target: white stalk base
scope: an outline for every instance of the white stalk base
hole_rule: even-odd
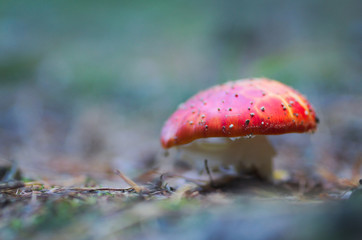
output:
[[[186,145],[175,148],[171,148],[167,157],[163,160],[161,165],[166,166],[171,166],[165,162],[173,164],[172,160],[186,163],[200,171],[205,170],[204,161],[206,158],[211,171],[221,171],[227,169],[234,170],[237,174],[257,173],[257,175],[263,179],[270,181],[273,179],[273,166],[272,159],[275,155],[275,151],[274,149],[265,136],[256,136],[253,138],[240,138],[236,139],[224,138],[216,138],[200,139]]]

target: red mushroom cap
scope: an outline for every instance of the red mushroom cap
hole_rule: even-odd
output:
[[[292,88],[277,81],[264,78],[233,81],[212,87],[198,93],[182,104],[178,108],[165,123],[161,133],[161,143],[164,148],[169,148],[175,146],[189,143],[196,139],[212,137],[237,137],[251,135],[274,135],[288,133],[300,133],[309,131],[312,132],[316,129],[318,120],[316,116],[313,108],[304,96]]]

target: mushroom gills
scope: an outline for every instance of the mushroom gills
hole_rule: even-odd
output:
[[[204,159],[207,159],[209,168],[213,171],[221,171],[225,169],[235,170],[237,174],[243,174],[256,173],[261,178],[272,182],[273,170],[273,165],[272,160],[276,153],[266,136],[262,136],[258,135],[251,139],[239,138],[240,139],[216,138],[198,139],[186,145],[178,147],[177,154],[173,157],[179,162],[183,162],[191,166],[200,172],[205,169]]]

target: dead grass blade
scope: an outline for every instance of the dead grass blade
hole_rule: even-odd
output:
[[[138,193],[147,191],[146,187],[140,186],[132,180],[125,175],[120,171],[119,170],[115,170],[115,173],[119,176],[128,184]]]
[[[210,184],[213,188],[215,185],[212,177],[211,172],[208,165],[208,160],[206,159],[205,158],[204,163],[205,169],[209,177],[210,183]]]

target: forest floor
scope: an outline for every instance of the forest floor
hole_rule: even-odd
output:
[[[361,172],[361,134],[360,113],[355,111],[362,103],[362,98],[331,97],[320,104],[321,125],[313,136],[293,134],[279,137],[273,136],[272,141],[278,153],[275,159],[275,182],[269,183],[250,176],[222,176],[218,179],[206,169],[200,174],[188,175],[177,172],[162,172],[158,171],[156,157],[160,147],[152,126],[132,120],[132,124],[103,109],[85,111],[66,126],[63,121],[49,121],[53,118],[40,119],[35,125],[39,128],[27,124],[35,121],[25,121],[20,135],[13,136],[14,131],[3,132],[0,147],[2,155],[0,170],[0,239],[170,239],[358,239],[362,239],[362,190],[360,186]],[[13,158],[17,161],[7,161]]]
[[[362,218],[362,194],[357,179],[339,179],[331,173],[323,172],[324,177],[331,183],[328,188],[323,182],[300,175],[294,176],[285,181],[269,183],[250,177],[225,176],[218,180],[208,181],[200,181],[173,175],[161,175],[155,171],[146,172],[138,179],[139,185],[120,172],[114,171],[120,180],[129,184],[130,188],[110,188],[94,185],[91,179],[68,179],[67,186],[55,186],[46,181],[33,181],[29,179],[21,179],[19,171],[9,168],[4,171],[3,178],[13,174],[13,179],[20,180],[3,181],[0,185],[0,239],[108,239],[190,239],[240,239],[244,237],[248,239],[359,239],[362,233],[360,226]],[[168,179],[184,179],[183,184],[177,189],[167,186]],[[83,187],[68,187],[83,182]]]

